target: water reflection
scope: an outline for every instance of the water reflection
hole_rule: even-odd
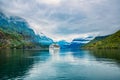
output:
[[[3,80],[18,78],[24,76],[24,75],[29,69],[33,63],[33,59],[28,59],[24,57],[26,57],[32,55],[27,53],[29,52],[25,52],[27,54],[24,54],[24,52],[25,51],[19,50],[20,51],[16,50],[18,51],[14,50],[3,50],[1,51],[0,52],[0,80],[4,79]]]
[[[118,50],[77,50],[64,50],[60,51],[59,49],[53,49],[55,50],[45,51],[33,51],[15,50],[1,50],[0,53],[0,80],[8,80],[6,79],[15,80],[19,80],[17,79],[24,80],[120,80],[120,57],[120,51]]]
[[[49,53],[54,56],[55,55],[59,55],[59,53],[60,49],[49,49]]]
[[[111,64],[115,63],[114,64],[116,63],[116,65],[120,66],[120,50],[110,49],[112,50],[103,49],[105,50],[91,50],[90,53],[91,54],[96,57],[96,60],[103,63]]]
[[[92,55],[93,53],[93,55],[98,58],[102,58],[113,59],[119,62],[120,62],[120,50],[113,50],[115,49],[109,50],[105,49],[103,50],[92,50],[90,51]]]

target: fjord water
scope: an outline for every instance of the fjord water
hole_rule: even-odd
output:
[[[60,50],[44,51],[36,51],[28,50],[30,51],[24,50],[0,50],[0,80],[120,80],[120,50],[64,50],[58,51]]]

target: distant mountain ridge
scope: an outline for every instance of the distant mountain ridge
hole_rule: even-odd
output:
[[[64,40],[61,40],[56,43],[60,46],[61,49],[69,49],[70,47],[70,43]]]
[[[115,33],[107,36],[97,37],[84,46],[83,48],[88,49],[120,49],[120,30]]]
[[[13,16],[7,17],[4,13],[0,12],[0,48],[36,48],[34,47],[44,48],[49,47],[49,45],[53,43],[53,40],[43,35],[39,35],[35,34],[33,30],[30,27],[26,20],[17,16]]]
[[[76,38],[72,40],[70,47],[74,49],[78,49],[86,44],[91,40],[94,38],[92,37],[88,37],[84,38]]]
[[[66,40],[62,40],[58,42],[57,42],[61,48],[62,49],[79,49],[80,47],[81,45],[81,47],[87,43],[94,38],[92,37],[87,37],[85,38],[76,38],[74,39],[70,42],[64,41]]]

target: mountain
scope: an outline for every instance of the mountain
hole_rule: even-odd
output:
[[[120,30],[115,33],[108,36],[97,37],[89,43],[84,46],[83,48],[88,49],[120,49]]]
[[[49,38],[44,35],[39,35],[35,34],[33,30],[30,27],[26,20],[17,16],[11,16],[7,17],[6,15],[1,12],[0,13],[0,48],[37,48],[35,47],[40,48],[45,48],[49,47],[49,45],[53,43],[53,40]]]
[[[68,42],[64,40],[62,40],[56,43],[62,48],[60,49],[79,49],[81,45],[82,46],[85,45],[87,43],[92,39],[94,38],[91,36],[88,37],[84,38],[76,38],[74,39],[70,42]]]
[[[53,40],[50,38],[46,36],[42,33],[43,34],[37,35],[37,40],[35,41],[39,41],[37,42],[41,44],[41,46],[45,46],[49,47],[49,45],[53,43]]]
[[[92,39],[94,38],[92,37],[87,37],[85,38],[79,38],[73,39],[70,45],[70,48],[74,49],[78,49],[86,44]]]
[[[70,43],[64,40],[62,40],[56,43],[60,46],[61,49],[69,49],[70,47]]]

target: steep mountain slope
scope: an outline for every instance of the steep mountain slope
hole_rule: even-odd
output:
[[[41,35],[36,35],[33,30],[32,30],[27,22],[22,18],[16,16],[12,16],[8,17],[4,14],[1,11],[0,13],[0,48],[35,48],[35,47],[39,48],[37,47],[42,48],[42,47],[44,48],[48,47],[53,41],[53,40],[45,36]]]
[[[120,49],[120,30],[115,33],[111,35],[103,37],[98,39],[98,37],[93,40],[89,43],[84,46],[83,48],[92,49]]]

